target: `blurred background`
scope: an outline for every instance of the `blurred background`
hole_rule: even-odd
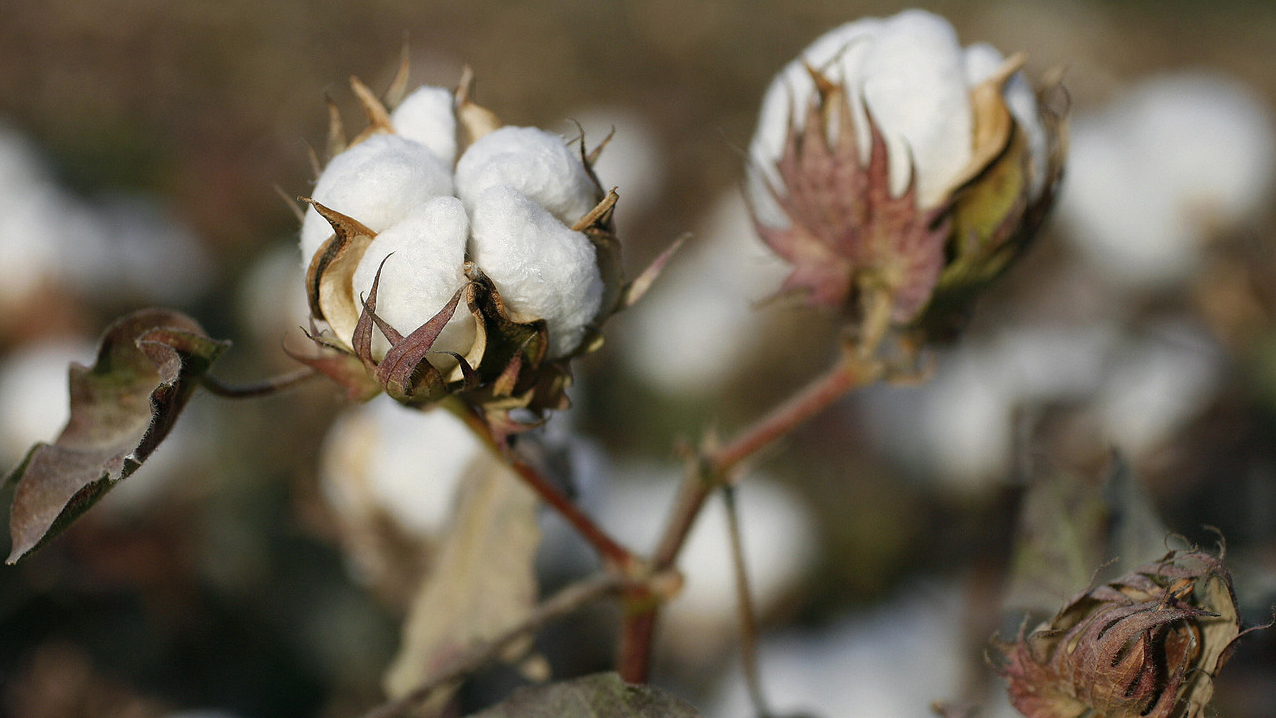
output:
[[[578,474],[583,503],[641,548],[659,527],[677,465],[674,446],[713,427],[729,433],[799,386],[833,356],[835,324],[784,303],[763,303],[784,275],[753,236],[740,197],[744,155],[762,93],[774,74],[823,31],[861,16],[892,14],[906,6],[880,2],[626,1],[509,2],[76,0],[10,1],[0,8],[0,352],[0,449],[11,466],[33,441],[53,439],[64,420],[66,362],[90,362],[97,333],[116,315],[151,304],[180,308],[235,345],[214,373],[241,382],[291,369],[280,344],[304,319],[295,216],[280,195],[308,194],[313,177],[307,148],[325,145],[327,94],[354,128],[361,124],[348,76],[384,89],[408,40],[413,81],[453,86],[466,63],[474,69],[476,99],[508,122],[600,138],[617,129],[598,174],[620,191],[619,230],[631,275],[684,231],[696,237],[642,304],[610,321],[606,347],[579,363],[568,429],[593,457]],[[1263,2],[931,2],[967,42],[988,41],[1007,53],[1026,49],[1032,78],[1062,66],[1073,105],[1073,155],[1061,201],[1036,246],[982,302],[959,344],[935,352],[933,378],[923,386],[877,388],[840,403],[767,457],[740,493],[763,613],[763,671],[777,709],[829,715],[923,717],[932,699],[988,700],[986,715],[1006,715],[982,656],[999,609],[1019,497],[1027,478],[1056,471],[1097,482],[1116,449],[1133,466],[1170,530],[1210,547],[1223,532],[1245,619],[1264,623],[1276,598],[1276,56],[1276,7]],[[370,586],[322,466],[329,425],[349,410],[328,386],[311,385],[289,395],[233,404],[201,394],[156,457],[62,537],[18,566],[0,568],[0,711],[17,716],[353,716],[380,701],[379,677],[395,651],[405,588]],[[687,559],[688,597],[659,648],[655,678],[715,716],[747,716],[734,658],[724,534],[712,532]],[[1218,712],[1239,718],[1276,716],[1276,635],[1250,636],[1218,682]],[[614,616],[605,609],[541,641],[559,676],[608,668]],[[587,554],[559,539],[546,541],[545,586],[588,571]],[[480,687],[461,696],[467,711],[492,700]]]

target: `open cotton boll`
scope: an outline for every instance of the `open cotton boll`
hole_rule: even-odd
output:
[[[1083,256],[1110,281],[1131,288],[1153,288],[1182,280],[1197,267],[1202,243],[1214,232],[1229,230],[1251,218],[1270,199],[1276,174],[1276,124],[1271,111],[1250,89],[1231,79],[1197,72],[1156,78],[1135,89],[1101,113],[1079,116],[1072,125],[1068,177],[1059,210]]]
[[[441,87],[421,86],[403,99],[390,115],[391,122],[396,134],[422,144],[437,156],[448,168],[455,164],[457,148],[457,127],[455,111],[455,97],[453,92]]]
[[[377,314],[402,334],[407,335],[436,315],[465,283],[464,266],[469,222],[462,203],[454,197],[434,197],[419,204],[397,223],[377,235],[360,261],[352,279],[355,298],[368,297],[379,267],[381,275],[378,291]],[[474,320],[462,301],[453,316],[435,341],[433,350],[454,352],[464,355],[473,343],[475,335]],[[385,349],[374,342],[374,354],[383,354]],[[378,344],[385,341],[379,332],[374,336]],[[448,365],[451,361],[441,362],[431,358],[432,363]]]
[[[468,148],[457,163],[455,177],[457,194],[472,211],[479,198],[490,188],[500,185],[510,186],[539,204],[565,225],[573,225],[596,206],[597,191],[583,164],[579,153],[557,135],[537,128],[507,126],[487,134]]]
[[[470,257],[494,283],[513,319],[522,322],[544,319],[548,326],[549,358],[561,357],[575,349],[600,308],[604,287],[597,265],[596,249],[585,234],[569,229],[539,204],[513,187],[501,185],[489,188],[476,199],[472,213]]]
[[[318,179],[312,197],[315,201],[353,218],[375,232],[383,231],[404,217],[411,209],[430,197],[452,195],[452,180],[449,168],[424,145],[396,135],[374,135],[333,158]],[[303,266],[308,265],[317,250],[332,233],[331,225],[311,207],[306,212],[301,231]]]
[[[345,518],[359,520],[372,513],[388,516],[405,532],[426,539],[435,538],[445,527],[453,506],[454,489],[486,449],[461,420],[444,410],[423,411],[402,406],[384,394],[345,412],[329,431],[320,460],[320,481],[327,502]]]
[[[869,112],[881,127],[887,143],[892,194],[901,195],[910,181],[910,161],[915,168],[919,205],[932,206],[941,199],[950,182],[970,160],[973,123],[960,46],[954,30],[946,20],[930,13],[915,10],[902,13],[887,20],[864,54],[860,87]]]

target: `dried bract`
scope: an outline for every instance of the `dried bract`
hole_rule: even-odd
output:
[[[1219,558],[1202,551],[1174,551],[1158,561],[1140,567],[1115,580],[1091,589],[1071,601],[1050,620],[1012,643],[998,645],[1004,663],[998,669],[1008,681],[1011,702],[1027,718],[1071,718],[1087,714],[1100,718],[1198,718],[1213,695],[1213,679],[1241,631],[1230,575]]]

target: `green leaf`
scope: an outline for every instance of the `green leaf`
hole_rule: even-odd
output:
[[[70,365],[70,419],[55,443],[35,445],[9,479],[17,482],[11,510],[10,529],[13,547],[7,562],[12,564],[58,534],[116,484],[134,472],[167,435],[204,373],[229,343],[212,340],[195,321],[178,312],[148,308],[117,320],[102,335],[94,367]]]
[[[650,686],[625,684],[616,673],[604,673],[552,684],[521,689],[499,705],[474,715],[470,718],[698,718],[701,714],[687,702]]]

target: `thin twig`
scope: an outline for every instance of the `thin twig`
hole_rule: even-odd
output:
[[[769,718],[771,714],[762,689],[757,649],[758,635],[755,606],[753,602],[744,553],[735,486],[723,485],[721,492],[727,514],[728,529],[735,577],[735,585],[737,596],[737,609],[740,626],[741,654],[743,673],[756,718]]]
[[[307,367],[288,374],[270,378],[256,383],[240,385],[233,385],[225,383],[208,375],[202,376],[200,381],[202,386],[212,394],[227,398],[254,398],[268,395],[288,389],[312,378],[320,376],[315,370]]]
[[[546,624],[608,594],[620,591],[627,579],[617,575],[606,572],[567,586],[537,606],[523,621],[487,643],[463,653],[447,667],[402,697],[383,704],[364,714],[361,718],[396,718],[407,715],[439,689],[462,679],[496,658],[512,643],[539,630]]]
[[[718,448],[705,451],[689,464],[675,506],[652,559],[652,570],[659,572],[672,569],[707,498],[716,488],[734,483],[738,478],[738,470],[745,460],[791,432],[799,425],[825,409],[850,391],[877,382],[886,372],[885,364],[875,356],[875,350],[859,347],[845,347],[837,364],[798,393],[746,429],[734,440]],[[625,615],[618,664],[623,679],[632,682],[643,682],[646,678],[658,606],[652,606],[648,611]]]
[[[508,447],[494,436],[488,423],[478,410],[467,404],[457,402],[449,406],[486,445],[507,463],[537,495],[566,520],[599,554],[605,561],[627,571],[636,565],[638,560],[633,553],[614,539],[576,505],[564,492],[532,466],[512,455]]]

